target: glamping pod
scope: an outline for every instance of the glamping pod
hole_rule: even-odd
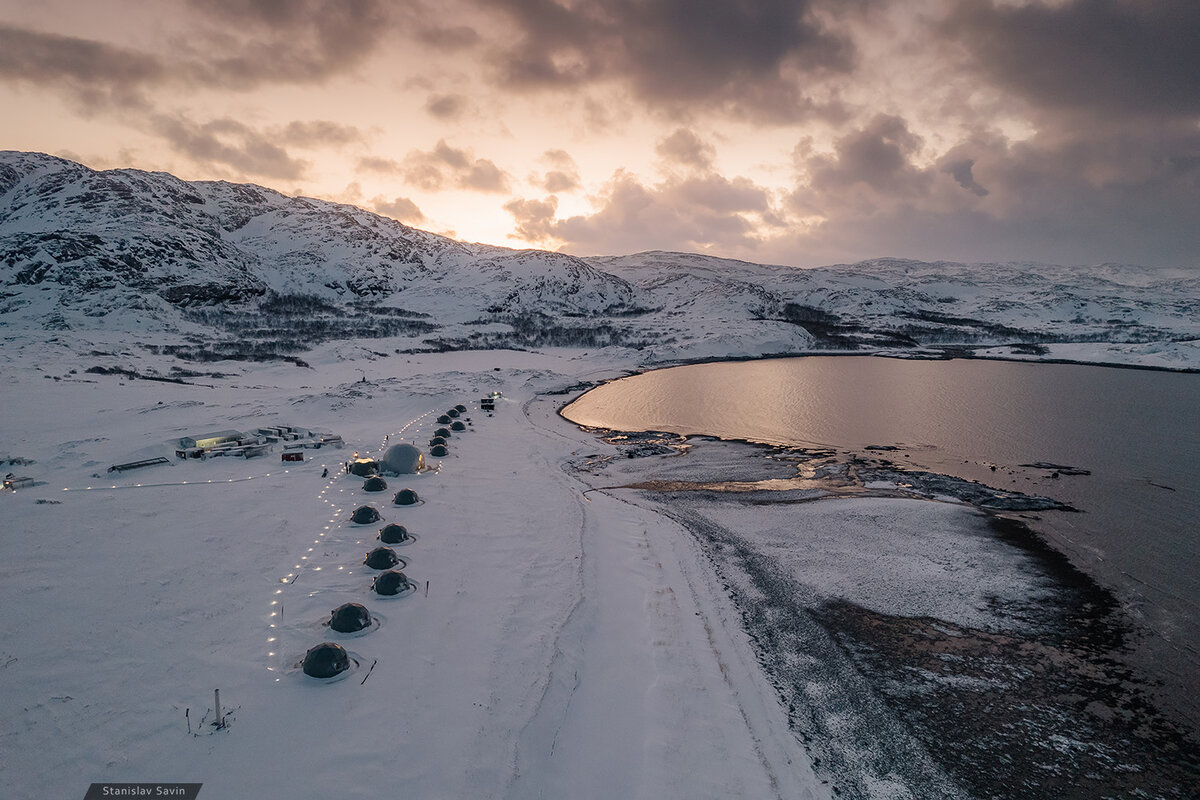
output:
[[[380,530],[379,539],[385,544],[398,544],[411,539],[405,526],[396,523],[392,523],[385,526]]]
[[[331,678],[349,669],[350,661],[347,653],[340,645],[330,642],[324,642],[308,650],[303,661],[303,670],[306,675],[317,678]]]
[[[446,445],[447,441],[445,437],[439,436],[435,436],[430,439],[429,445],[432,446],[436,445]]]
[[[416,492],[411,489],[401,489],[394,497],[393,504],[399,506],[412,505],[417,503],[419,498]]]
[[[373,581],[372,588],[378,595],[396,595],[405,591],[411,586],[404,572],[396,570],[389,570],[378,575]]]
[[[363,485],[363,490],[367,492],[381,492],[387,490],[387,484],[385,480],[378,476],[373,476],[366,479]]]
[[[442,427],[436,430],[434,435],[440,437],[449,438],[452,436],[451,432],[448,428]]]
[[[379,512],[371,506],[361,506],[354,511],[351,517],[352,522],[360,524],[366,524],[376,522],[381,519]]]
[[[459,420],[457,420],[450,425],[452,431],[465,431],[466,427],[465,423]]]
[[[451,422],[450,416],[446,414],[441,414],[436,420],[437,424],[445,425]]]
[[[371,618],[369,610],[361,604],[355,603],[345,603],[332,611],[329,623],[330,628],[338,632],[349,633],[360,631],[368,628],[371,624]]]
[[[364,564],[372,569],[383,570],[389,569],[402,561],[391,548],[382,546],[375,548],[368,553],[364,560]]]
[[[355,460],[350,463],[349,472],[360,477],[368,477],[378,473],[378,465],[374,460],[361,458]]]
[[[454,409],[461,413],[466,413],[468,410],[467,406],[461,404],[457,404]]]
[[[392,474],[400,475],[418,473],[424,466],[424,460],[421,452],[415,445],[404,443],[391,446],[380,459],[381,471]]]
[[[461,414],[457,408],[450,408],[446,413],[447,416],[451,418],[456,418]]]
[[[431,446],[430,454],[435,457],[444,457],[448,455],[448,450],[446,446],[441,444]]]

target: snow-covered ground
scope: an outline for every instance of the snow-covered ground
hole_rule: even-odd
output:
[[[690,537],[668,518],[586,489],[561,466],[597,442],[554,414],[554,402],[530,403],[536,393],[616,370],[567,350],[550,354],[482,352],[345,361],[333,345],[310,355],[314,367],[222,365],[229,377],[196,379],[207,387],[72,373],[69,354],[6,364],[0,456],[28,461],[8,468],[37,479],[37,486],[0,496],[0,697],[0,794],[6,797],[70,797],[99,781],[202,781],[205,797],[627,798],[828,797],[756,660],[735,609]],[[311,450],[302,464],[281,464],[278,452],[262,458],[176,462],[110,477],[108,465],[168,451],[167,441],[193,433],[283,423],[330,430],[346,438],[344,450]],[[371,495],[340,469],[345,458],[409,438],[424,448],[440,412],[457,403],[469,404],[472,425],[424,475],[388,479],[389,492]],[[348,516],[367,503],[417,536],[398,550],[419,590],[397,599],[374,596],[363,559],[381,524],[355,526]],[[358,662],[348,677],[328,684],[305,676],[296,666],[308,648],[326,639],[341,642]],[[365,603],[378,623],[365,634],[339,635],[325,626],[331,609],[347,601]],[[404,486],[416,489],[423,501],[412,509],[391,506],[391,493]],[[213,690],[219,687],[230,725],[213,731]],[[504,392],[494,416],[479,412],[475,400],[490,390]]]

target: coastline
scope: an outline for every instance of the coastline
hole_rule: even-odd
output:
[[[1106,645],[1090,651],[1090,658],[1099,662],[1122,665],[1110,673],[1109,685],[1110,689],[1128,678],[1139,688],[1123,701],[1102,687],[1096,689],[1097,695],[1106,696],[1117,706],[1137,707],[1146,724],[1160,727],[1156,746],[1159,755],[1146,754],[1151,761],[1159,758],[1170,749],[1171,736],[1180,735],[1190,740],[1190,747],[1195,748],[1198,742],[1197,709],[1194,698],[1187,694],[1187,684],[1165,687],[1161,684],[1162,674],[1155,671],[1154,659],[1141,652],[1139,659],[1131,660],[1132,642],[1142,636],[1133,620],[1124,615],[1111,589],[1103,588],[1087,570],[1051,541],[1044,526],[1045,520],[1035,507],[1005,511],[981,508],[976,498],[972,505],[991,514],[995,524],[1013,526],[1002,537],[1019,550],[1036,551],[1055,582],[1093,600],[1085,604],[1092,610],[1083,616],[1091,620],[1087,625],[1109,628],[1115,632]],[[785,502],[795,509],[801,504],[813,505],[812,499],[832,500],[836,506],[839,496],[869,502],[870,491],[845,492],[844,485],[826,484],[824,495],[783,501],[780,497],[804,487],[811,491],[819,488],[821,482],[812,480],[764,479],[760,474],[744,478],[726,466],[719,475],[707,480],[679,480],[675,478],[659,481],[652,477],[642,477],[635,481],[621,471],[622,481],[605,485],[593,484],[593,490],[639,494],[647,498],[659,498],[645,503],[674,516],[700,540],[706,539],[704,532],[712,523],[698,520],[696,509],[719,498],[721,502],[751,504],[759,508]],[[703,452],[705,441],[719,442],[723,445],[747,445],[760,452],[788,450],[777,444],[742,439],[673,434],[683,442],[676,450],[687,453],[683,458],[695,459],[697,451]],[[637,432],[592,430],[599,438],[611,441],[624,438],[629,459],[640,461],[662,461],[662,453],[645,452],[645,440],[654,436]],[[889,453],[846,450],[839,448],[838,459],[848,463],[878,462]],[[873,499],[886,501],[886,497],[918,495],[909,488],[902,492],[876,488]],[[1183,779],[1195,779],[1198,773],[1189,771],[1185,760],[1172,766]],[[1105,708],[1093,707],[1089,712],[1104,715],[1104,725],[1114,725],[1114,716]],[[725,531],[724,538],[708,536],[710,543],[719,539],[727,546],[737,537]],[[562,413],[571,402],[559,405],[558,414],[567,422],[577,424]],[[840,619],[844,624],[847,618],[843,613],[825,616],[826,621]],[[756,643],[772,638],[761,631],[752,637]],[[911,475],[904,464],[894,465],[885,458],[884,463]],[[760,662],[768,663],[773,655],[760,650]],[[700,362],[757,360],[730,358],[726,359],[706,359]],[[937,493],[955,495],[954,489],[940,486]],[[718,546],[710,555],[716,564],[721,558]],[[776,674],[772,680],[778,691],[784,680]],[[781,692],[781,699],[794,707],[796,703]],[[1169,791],[1152,796],[1175,797]],[[1130,678],[1129,669],[1134,669],[1140,677]],[[683,513],[676,511],[681,504],[690,510]],[[958,500],[970,505],[973,501],[960,496]],[[886,671],[877,663],[876,670],[881,674]],[[759,482],[763,488],[755,490],[754,483]],[[1092,641],[1084,649],[1092,648],[1097,642]],[[1198,756],[1192,754],[1192,769]],[[754,582],[743,580],[744,588]],[[662,500],[665,496],[672,499],[666,504]],[[810,454],[802,454],[800,458],[812,458]],[[803,512],[798,512],[797,520],[803,517]],[[1013,797],[1034,795],[1013,794]],[[646,474],[654,474],[651,467]]]

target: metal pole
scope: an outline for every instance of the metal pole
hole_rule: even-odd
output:
[[[224,722],[220,702],[219,689],[214,689],[214,698],[216,722],[216,727],[220,728],[224,727]]]

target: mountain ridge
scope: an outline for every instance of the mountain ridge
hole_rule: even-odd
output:
[[[629,255],[582,257],[547,251],[458,242],[349,205],[284,194],[266,187],[220,181],[184,181],[167,173],[126,169],[99,171],[47,154],[4,151],[0,157],[0,323],[9,329],[122,330],[204,338],[253,337],[256,313],[266,321],[272,309],[291,309],[270,335],[286,335],[284,322],[329,317],[343,321],[322,327],[324,338],[400,336],[408,347],[452,349],[553,344],[635,347],[651,360],[808,351],[1016,345],[1036,349],[1050,343],[1173,344],[1200,338],[1200,278],[1184,271],[1109,264],[1085,268],[1015,262],[966,264],[886,258],[806,269],[658,250]],[[293,351],[304,348],[301,330],[290,345]],[[423,324],[398,325],[399,319],[424,319]]]

